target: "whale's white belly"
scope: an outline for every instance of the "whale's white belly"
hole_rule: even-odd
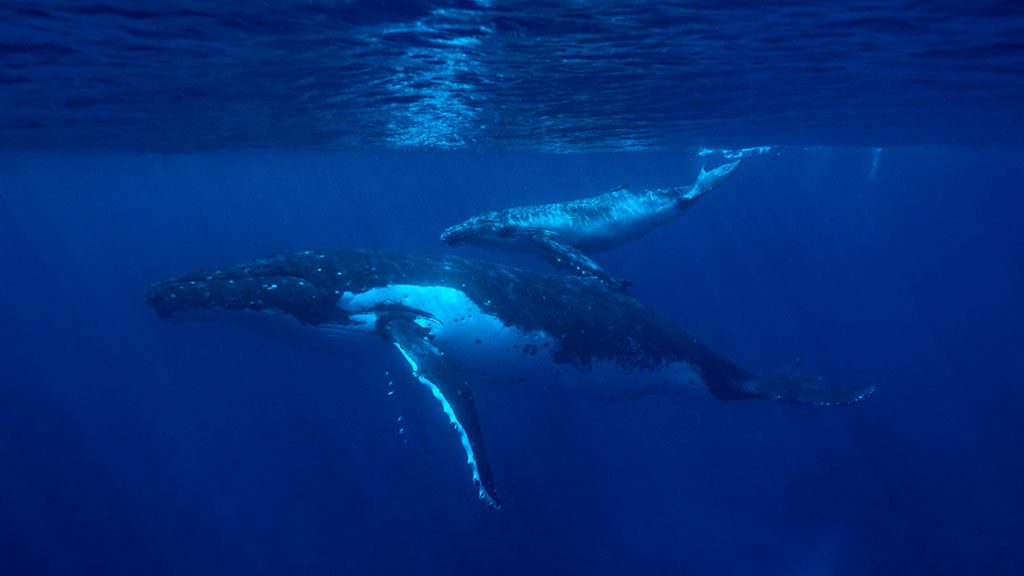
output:
[[[339,300],[339,306],[353,314],[353,319],[364,323],[363,329],[372,330],[376,322],[375,307],[399,305],[427,313],[434,318],[420,317],[414,321],[429,330],[435,346],[458,363],[474,385],[569,390],[590,395],[613,397],[640,395],[649,392],[707,395],[703,381],[687,362],[677,362],[656,369],[634,368],[628,371],[611,359],[595,360],[584,365],[555,361],[558,341],[542,330],[528,330],[506,324],[498,317],[485,311],[461,290],[443,286],[390,285],[357,293],[346,292]]]
[[[598,203],[605,206],[604,210],[580,210],[571,204],[560,208],[571,213],[582,212],[586,216],[573,215],[557,218],[546,227],[542,221],[538,227],[556,232],[559,241],[589,252],[603,251],[629,242],[672,220],[680,213],[676,199],[653,191],[638,193],[615,191],[594,199],[580,201],[580,204]]]

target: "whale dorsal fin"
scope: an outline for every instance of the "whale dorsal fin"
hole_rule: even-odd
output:
[[[440,403],[454,430],[458,433],[480,497],[496,509],[501,505],[496,493],[486,448],[482,436],[472,393],[467,384],[465,375],[459,366],[434,345],[428,337],[428,331],[412,320],[404,317],[394,317],[377,329],[394,344],[410,367],[414,377],[427,387]]]

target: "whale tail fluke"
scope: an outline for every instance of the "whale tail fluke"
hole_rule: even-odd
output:
[[[875,386],[847,386],[830,383],[822,377],[800,373],[791,368],[781,373],[773,376],[748,380],[741,385],[742,391],[750,396],[784,402],[803,404],[829,406],[838,406],[854,404],[870,396],[875,390]]]
[[[691,200],[708,193],[722,185],[735,174],[742,160],[738,160],[722,165],[712,170],[708,171],[702,166],[701,170],[695,183],[692,187],[683,197],[688,200]]]

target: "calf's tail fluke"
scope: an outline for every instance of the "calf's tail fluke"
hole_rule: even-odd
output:
[[[703,166],[695,183],[689,191],[683,197],[687,199],[693,199],[708,193],[719,187],[731,178],[736,172],[741,164],[742,160],[738,160],[719,166],[707,172]]]

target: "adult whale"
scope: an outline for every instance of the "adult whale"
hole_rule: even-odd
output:
[[[693,204],[696,199],[719,187],[734,175],[740,164],[738,160],[709,171],[702,169],[694,185],[673,188],[636,191],[621,187],[599,196],[551,204],[517,207],[483,213],[448,228],[441,234],[441,239],[450,245],[474,244],[532,253],[560,268],[565,268],[579,275],[595,277],[616,288],[625,287],[625,283],[615,278],[591,259],[588,255],[622,245],[674,219]]]
[[[591,279],[565,275],[540,273],[456,257],[363,250],[336,250],[284,254],[233,267],[184,275],[157,283],[148,290],[147,300],[162,318],[196,308],[262,312],[289,317],[306,326],[327,333],[360,333],[377,336],[394,348],[416,378],[432,392],[460,438],[480,497],[496,508],[499,504],[472,392],[473,382],[523,387],[561,387],[616,397],[635,397],[646,394],[702,394],[728,400],[759,398],[806,404],[841,405],[857,402],[872,392],[874,388],[831,386],[819,379],[786,374],[768,378],[757,377],[661,319],[632,298]]]

